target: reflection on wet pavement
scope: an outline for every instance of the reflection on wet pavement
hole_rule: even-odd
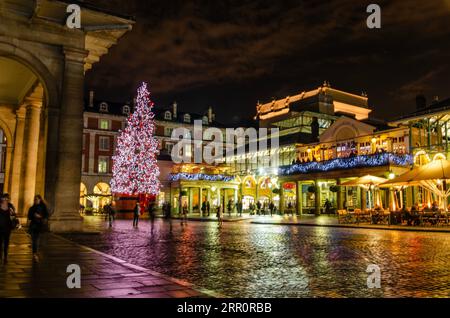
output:
[[[101,235],[73,235],[69,237],[78,242],[136,264],[195,284],[231,297],[446,297],[450,296],[450,233],[424,233],[375,230],[250,224],[246,222],[224,223],[220,229],[214,222],[190,222],[182,227],[179,220],[167,221],[157,220],[152,230],[150,223],[142,221],[138,230],[133,229],[130,221],[120,220],[115,223],[113,229],[108,229],[103,221],[91,218],[87,220],[90,226],[101,230]],[[381,269],[381,289],[368,289],[366,268],[370,264],[377,264]]]

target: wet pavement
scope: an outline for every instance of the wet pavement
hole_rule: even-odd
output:
[[[33,261],[29,236],[22,230],[13,232],[10,247],[9,260],[6,265],[0,264],[0,298],[7,297],[49,297],[88,298],[92,297],[101,298],[117,297],[148,298],[173,298],[208,297],[217,295],[197,288],[188,283],[177,280],[134,265],[113,257],[74,243],[53,234],[43,234],[41,241],[40,261]],[[68,288],[67,280],[71,273],[67,273],[67,267],[72,264],[79,265],[81,282],[80,288]]]
[[[101,235],[69,235],[70,239],[125,260],[130,263],[188,281],[198,286],[232,297],[450,297],[450,233],[410,232],[328,227],[255,224],[248,222],[228,222],[219,227],[216,223],[191,221],[184,225],[178,219],[171,222],[160,219],[156,220],[152,229],[148,221],[141,221],[139,229],[132,229],[131,221],[117,220],[112,229],[108,229],[103,221],[93,218],[86,218],[89,228],[101,231]],[[381,288],[368,289],[366,268],[371,264],[379,265],[381,272]]]

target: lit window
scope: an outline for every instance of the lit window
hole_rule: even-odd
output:
[[[101,103],[99,108],[100,112],[108,112],[108,104],[104,102]]]
[[[104,119],[100,119],[99,122],[99,128],[103,130],[108,130],[110,129],[109,120]]]
[[[130,107],[128,105],[124,105],[123,108],[123,114],[128,115],[130,114]]]
[[[172,120],[172,115],[170,111],[166,111],[164,115],[164,119],[168,120]]]
[[[104,156],[100,156],[98,162],[98,173],[108,173],[109,169],[109,157]]]
[[[169,136],[169,138],[172,134],[173,128],[167,127],[165,127],[164,130],[164,134],[165,136]]]
[[[190,123],[191,119],[190,115],[189,114],[185,114],[184,117],[184,122],[189,123]]]
[[[108,151],[110,148],[110,138],[108,137],[99,137],[99,150],[106,151]]]

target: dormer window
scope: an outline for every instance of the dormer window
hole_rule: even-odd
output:
[[[100,112],[108,112],[108,104],[104,102],[101,103],[99,108]]]
[[[191,119],[190,115],[189,114],[185,114],[184,117],[184,122],[189,123],[190,123]]]
[[[203,116],[202,119],[202,123],[206,125],[208,124],[208,117],[207,116]]]
[[[130,113],[130,106],[126,105],[124,105],[122,111],[124,115],[129,115]]]
[[[172,120],[172,115],[170,111],[166,111],[164,114],[164,119],[167,120]]]

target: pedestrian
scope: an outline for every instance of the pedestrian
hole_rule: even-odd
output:
[[[201,211],[202,215],[200,216],[205,216],[207,208],[206,200],[205,199],[202,203],[201,207]]]
[[[150,202],[148,206],[148,211],[151,224],[152,229],[153,228],[154,222],[156,216],[155,212],[156,209],[155,202]]]
[[[208,200],[206,203],[206,207],[208,218],[210,215],[210,204]]]
[[[223,218],[222,213],[221,205],[219,205],[218,204],[217,209],[216,215],[218,220],[218,225],[221,226],[223,222]]]
[[[9,203],[8,196],[2,195],[0,198],[0,262],[3,258],[3,264],[7,264],[8,259],[8,255],[9,243],[11,231],[14,227],[13,223],[13,219],[15,216],[15,211],[10,207]]]
[[[137,201],[135,206],[134,209],[133,223],[133,227],[138,227],[139,217],[140,217],[141,209],[139,201]]]
[[[261,209],[261,202],[259,201],[257,201],[256,206],[257,211],[255,212],[259,215],[260,215]]]
[[[236,204],[237,214],[239,214],[239,216],[242,216],[242,212],[243,206],[242,201],[240,198]]]
[[[113,223],[113,222],[115,219],[115,203],[113,200],[112,203],[108,204],[104,207],[104,211],[109,222],[109,227],[112,227]]]
[[[184,224],[182,223],[187,223],[188,206],[187,203],[188,202],[184,202],[182,212],[182,219],[181,223]]]
[[[269,206],[270,215],[272,216],[274,211],[274,206],[275,208],[273,201],[270,201]]]
[[[28,212],[28,220],[30,221],[29,226],[29,233],[31,236],[33,257],[35,261],[39,261],[38,253],[39,241],[41,233],[45,230],[45,226],[49,216],[47,205],[43,199],[39,194],[34,197],[34,204],[30,208]]]
[[[230,218],[231,216],[231,214],[233,205],[233,201],[230,199],[229,199],[227,204],[227,208],[229,216]]]
[[[14,206],[11,202],[11,199],[9,194],[4,192],[3,197],[5,197],[8,203],[8,207],[12,209],[15,216],[17,213],[16,208]]]

